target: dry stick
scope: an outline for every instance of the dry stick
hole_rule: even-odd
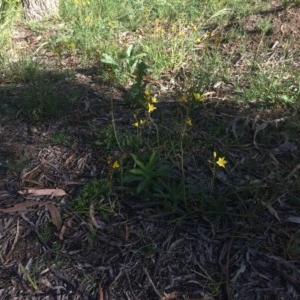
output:
[[[111,97],[111,112],[112,122],[114,134],[117,144],[121,152],[124,153],[124,151],[121,146],[119,140],[117,133],[115,121],[114,116],[113,110],[114,108],[113,104],[113,100]]]
[[[20,232],[19,219],[19,217],[17,221],[17,226],[16,233],[13,244],[7,256],[7,260],[4,263],[5,266],[9,261],[9,258],[12,253],[13,252],[16,245],[18,241]]]
[[[181,162],[180,161],[181,165],[181,170],[183,178],[183,196],[185,205],[185,207],[187,203],[186,196],[186,192],[185,179],[184,162],[184,158],[183,141],[183,137],[185,133],[186,129],[186,125],[185,124],[184,130],[181,136],[180,143],[181,159],[180,158]]]
[[[154,284],[147,270],[143,267],[143,269],[145,273],[148,278],[149,281],[153,288],[155,292],[159,297],[160,300],[162,297]]]
[[[233,239],[232,237],[229,242],[227,254],[226,259],[225,273],[226,279],[226,291],[228,299],[232,299],[232,294],[230,289],[230,285],[229,270],[230,251],[232,247]]]
[[[138,300],[140,298],[137,298],[133,290],[131,285],[131,281],[126,270],[125,269],[125,273],[129,286],[131,292],[133,297],[136,299],[134,300]],[[130,296],[128,296],[126,292],[125,294],[128,300],[133,299],[128,297]]]

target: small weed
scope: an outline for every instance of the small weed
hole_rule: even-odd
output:
[[[95,145],[101,148],[102,149],[109,150],[113,149],[117,147],[117,143],[114,134],[114,129],[113,125],[109,124],[111,125],[106,126],[100,130],[99,131],[98,135],[101,137],[96,140],[95,141]],[[98,131],[97,128],[94,130]]]
[[[67,136],[63,133],[62,132],[58,132],[58,133],[53,134],[51,138],[50,139],[50,144],[53,145],[59,145],[68,146],[70,143]]]
[[[76,97],[80,97],[80,93],[79,89],[73,88],[66,82],[65,78],[69,78],[71,74],[47,71],[43,71],[43,66],[36,62],[29,59],[23,58],[16,64],[11,64],[8,71],[6,71],[6,79],[12,81],[11,88],[18,85],[20,100],[18,106],[29,119],[33,121],[41,121],[44,119],[59,117],[66,113]]]
[[[48,223],[49,224],[45,224],[39,228],[37,232],[39,238],[42,242],[43,244],[48,245],[48,243],[52,240],[54,233],[54,226],[53,228],[52,224]]]
[[[114,211],[114,204],[110,200],[110,194],[111,190],[110,183],[105,178],[101,180],[94,180],[87,183],[83,188],[80,194],[72,203],[72,208],[76,213],[83,214],[88,214],[92,205],[94,208],[94,210],[101,214],[101,215],[105,220],[109,218]]]
[[[84,250],[85,251],[89,251],[93,248],[96,235],[97,232],[95,230],[91,230],[88,232],[87,233],[85,241],[82,246]]]
[[[102,149],[106,150],[107,151],[111,151],[111,149],[115,149],[119,147],[125,151],[132,152],[136,152],[140,150],[143,144],[143,141],[140,136],[133,133],[129,131],[121,134],[117,132],[115,136],[115,130],[113,125],[108,125],[100,131],[99,136],[102,138],[100,138],[95,141],[95,145]]]
[[[29,162],[28,160],[24,158],[20,158],[20,159],[15,160],[6,164],[4,164],[4,168],[5,167],[15,176],[19,176],[20,172],[21,172],[28,166]]]
[[[149,258],[151,257],[158,252],[159,249],[158,248],[156,244],[149,244],[145,246],[141,249],[139,250],[143,253],[142,254],[145,258]]]
[[[18,267],[19,267],[18,273],[23,275],[23,276],[25,279],[31,286],[34,290],[38,290],[38,282],[36,280],[35,276],[31,274],[30,273],[24,266],[20,263]]]
[[[67,112],[69,107],[72,103],[72,96],[71,94],[62,83],[54,82],[47,76],[47,74],[40,73],[40,71],[35,72],[37,73],[32,73],[28,79],[29,83],[22,93],[21,97],[22,97],[21,107],[24,112],[31,120],[35,121],[39,121],[50,118],[55,118],[61,116]]]
[[[300,0],[282,0],[282,4],[284,7],[288,7],[300,5]]]
[[[103,197],[107,196],[109,192],[109,187],[108,182],[104,180],[98,181],[97,179],[86,184],[83,188],[81,192],[79,197],[73,202],[73,206],[75,209],[80,211],[89,208],[89,205],[96,201],[101,199]]]

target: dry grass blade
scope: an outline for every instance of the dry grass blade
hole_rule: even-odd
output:
[[[270,205],[266,203],[263,201],[262,202],[262,203],[275,218],[280,222],[281,222],[281,220],[279,216],[277,211]]]
[[[13,245],[12,245],[10,250],[7,256],[7,259],[5,263],[3,264],[5,265],[7,264],[11,255],[12,254],[19,239],[20,233],[19,218],[17,221],[16,233],[13,243]]]
[[[300,217],[294,216],[291,216],[287,217],[286,221],[293,223],[295,223],[300,224]]]
[[[255,131],[253,139],[253,143],[255,147],[256,148],[258,149],[259,148],[256,141],[257,134],[261,131],[265,129],[266,129],[266,128],[268,125],[268,123],[265,123],[265,122],[261,124],[255,126]]]

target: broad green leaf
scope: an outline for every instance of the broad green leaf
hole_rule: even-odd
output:
[[[126,53],[127,57],[131,57],[133,53],[134,45],[131,45],[127,48]]]
[[[138,159],[136,155],[132,154],[131,153],[132,158],[133,158],[135,163],[143,170],[146,171],[146,166]]]
[[[149,185],[149,181],[147,180],[145,180],[141,182],[140,183],[137,188],[137,193],[141,193],[145,191],[148,187]]]
[[[156,162],[157,158],[157,152],[154,151],[151,155],[149,160],[149,164],[147,165],[151,166],[154,166]]]
[[[124,175],[123,182],[126,183],[132,183],[140,180],[140,176],[130,175],[126,175],[125,177]]]
[[[138,175],[147,176],[146,172],[141,169],[133,169],[129,171],[131,174]]]
[[[103,55],[103,59],[102,57],[101,62],[102,62],[109,65],[113,65],[114,66],[119,67],[118,63],[109,55],[104,53]]]

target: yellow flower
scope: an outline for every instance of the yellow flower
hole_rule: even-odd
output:
[[[69,45],[69,47],[72,51],[73,50],[76,48],[76,44],[73,42],[72,41]]]
[[[196,100],[200,102],[204,101],[203,100],[203,96],[199,93],[193,93],[193,95],[195,99]]]
[[[180,31],[179,34],[180,37],[185,37],[185,32],[184,31]]]
[[[144,95],[147,101],[148,99],[148,102],[151,98],[151,94],[149,90],[145,90]]]
[[[153,104],[149,103],[148,104],[148,113],[152,113],[156,108]]]
[[[151,100],[152,103],[157,103],[158,101],[156,97],[152,97]]]
[[[112,168],[115,169],[119,169],[120,167],[120,165],[118,161],[116,161],[112,164]]]
[[[139,122],[138,121],[134,123],[133,124],[134,127],[139,127]]]
[[[146,122],[146,120],[141,119],[139,122],[140,125],[144,125]]]
[[[224,158],[226,157],[219,157],[218,161],[215,163],[220,167],[226,168],[225,167],[225,166],[227,163],[226,159]]]
[[[148,9],[144,9],[143,11],[143,15],[146,17],[148,17],[150,13],[150,10]]]
[[[216,159],[217,155],[217,153],[218,152],[214,151],[213,154],[214,159]]]
[[[111,28],[115,28],[116,27],[116,23],[112,21],[111,22],[110,20],[109,25]]]
[[[187,117],[185,121],[186,125],[191,126],[192,125],[192,121],[188,116],[188,119]]]
[[[196,44],[197,42],[199,44],[201,41],[200,37],[199,39],[198,37],[196,40]]]
[[[92,18],[90,16],[86,16],[85,21],[87,25],[91,25],[92,23]]]
[[[197,31],[197,26],[195,24],[191,23],[190,26],[191,27],[193,31]]]
[[[166,31],[162,28],[160,28],[156,30],[160,35],[163,35],[165,32]]]

